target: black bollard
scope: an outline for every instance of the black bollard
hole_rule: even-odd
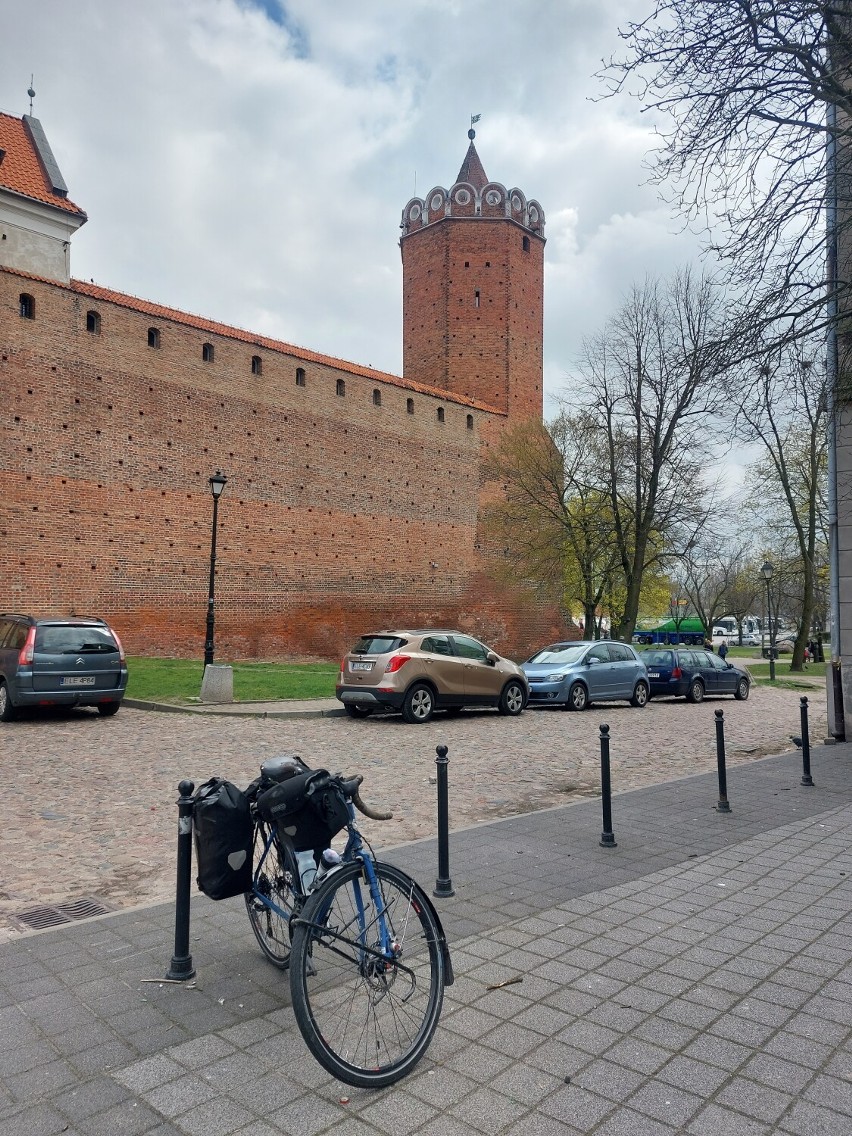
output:
[[[450,897],[455,894],[449,872],[448,795],[448,750],[446,745],[436,746],[437,784],[438,859],[438,875],[433,895],[443,898]]]
[[[196,974],[189,948],[191,873],[192,855],[192,822],[194,803],[193,797],[194,783],[189,780],[182,780],[178,785],[179,796],[177,803],[179,811],[175,921],[175,945],[170,967],[165,976],[168,980],[181,981],[192,979]]]
[[[807,787],[814,787],[814,783],[811,775],[810,762],[810,753],[808,727],[808,700],[806,696],[801,696],[800,701],[801,733],[803,768],[803,774],[801,780],[801,785]]]
[[[716,811],[722,813],[731,813],[731,808],[727,798],[725,756],[724,727],[724,712],[720,709],[715,711],[717,760],[718,776],[719,798]]]
[[[612,828],[611,803],[610,751],[609,725],[600,725],[601,777],[603,820],[603,829],[599,843],[603,847],[618,847]]]

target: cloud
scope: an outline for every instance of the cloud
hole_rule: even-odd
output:
[[[401,366],[401,270],[398,244],[401,209],[414,192],[452,183],[465,155],[470,114],[482,113],[475,141],[488,176],[539,200],[547,214],[545,374],[548,394],[559,389],[583,338],[612,313],[632,281],[695,258],[697,242],[679,229],[644,180],[643,157],[652,142],[651,128],[629,101],[590,101],[601,89],[591,77],[601,58],[617,49],[617,24],[642,11],[640,0],[601,3],[491,0],[368,0],[353,6],[322,0],[74,0],[32,0],[5,13],[0,80],[0,108],[18,115],[29,109],[25,92],[34,73],[35,106],[73,197],[90,215],[72,246],[73,275],[398,374]]]

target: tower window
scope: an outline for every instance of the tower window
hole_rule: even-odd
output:
[[[530,240],[528,236],[523,236],[522,241],[522,247],[524,252],[530,252]]]
[[[337,396],[341,397],[345,397],[346,389],[346,385],[344,379],[337,379],[336,384],[336,392]]]
[[[258,376],[262,375],[262,360],[260,356],[254,355],[256,356],[252,356],[251,365],[251,374]]]
[[[469,268],[470,264],[470,262],[469,261],[465,261],[464,266],[465,268]]]
[[[296,385],[302,387],[306,387],[306,379],[305,370],[300,367],[296,369],[295,378]]]
[[[414,414],[414,402],[413,398],[408,397],[406,403],[406,409],[408,414]]]
[[[474,420],[472,414],[468,414],[466,419],[467,429],[473,430],[474,426]]]
[[[150,348],[159,349],[160,345],[160,333],[158,329],[150,326],[147,333],[147,343]]]
[[[437,421],[444,424],[445,418],[445,411],[443,407],[437,407]]]
[[[35,300],[30,294],[22,293],[19,297],[19,313],[22,319],[35,319]]]
[[[99,335],[101,331],[101,318],[98,312],[93,310],[88,310],[86,317],[86,331],[95,335]]]
[[[475,289],[475,295],[474,306],[479,309],[480,306],[480,291]]]
[[[374,389],[372,395],[372,401],[374,406],[381,406],[382,403],[381,392],[379,389]]]
[[[208,342],[202,345],[202,360],[207,363],[210,363],[214,361],[214,346]]]

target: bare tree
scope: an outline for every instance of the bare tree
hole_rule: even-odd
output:
[[[711,438],[711,425],[724,400],[719,376],[726,365],[720,342],[724,334],[724,308],[711,281],[684,271],[665,284],[649,279],[642,288],[635,287],[614,319],[597,338],[586,342],[579,380],[581,393],[601,432],[606,464],[600,475],[609,499],[612,536],[625,586],[625,601],[616,636],[629,642],[636,625],[644,571],[694,542],[712,509],[711,490],[703,476],[707,463],[702,461]]]
[[[784,550],[785,575],[798,577],[800,584],[801,613],[791,669],[801,669],[810,634],[817,594],[817,574],[826,561],[825,482],[827,453],[825,376],[823,367],[804,355],[801,347],[790,346],[768,358],[755,374],[737,376],[731,384],[731,396],[737,407],[735,428],[742,438],[759,441],[765,456],[752,468],[753,483],[752,504],[773,532],[776,547],[792,544],[792,554]],[[798,570],[791,573],[790,560],[797,562]]]
[[[813,326],[814,317],[825,313],[824,220],[827,186],[837,193],[840,226],[852,225],[852,81],[852,3],[842,0],[657,0],[649,17],[620,29],[625,52],[605,65],[601,74],[610,94],[625,90],[637,96],[659,125],[660,142],[651,159],[654,179],[670,194],[689,220],[705,223],[710,247],[729,262],[731,277],[747,285],[749,296],[761,295],[749,314],[759,321],[764,337],[772,323],[778,336],[788,339]],[[837,177],[827,181],[830,137],[836,144]],[[848,306],[849,279],[838,280],[839,308]]]
[[[736,595],[734,589],[747,560],[746,544],[742,543],[732,545],[728,542],[721,543],[715,534],[705,534],[693,548],[687,549],[675,573],[680,590],[687,598],[710,635],[718,618],[728,615],[735,615]]]

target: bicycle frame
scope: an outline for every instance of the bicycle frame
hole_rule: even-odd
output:
[[[346,801],[349,817],[347,842],[342,857],[342,863],[360,860],[375,909],[378,913],[379,927],[379,951],[382,956],[389,959],[393,957],[393,947],[385,916],[385,907],[374,868],[372,856],[364,850],[363,840],[357,826],[354,807],[351,800]],[[294,914],[283,909],[269,897],[258,890],[257,881],[270,850],[277,837],[274,828],[270,828],[269,836],[253,876],[252,893],[258,900],[288,923]],[[373,956],[377,952],[368,947],[366,942],[367,928],[365,910],[359,883],[357,879],[352,884],[359,925],[357,938],[364,952]],[[294,881],[294,894],[307,898],[297,872]],[[318,920],[316,925],[319,930],[322,924]]]

